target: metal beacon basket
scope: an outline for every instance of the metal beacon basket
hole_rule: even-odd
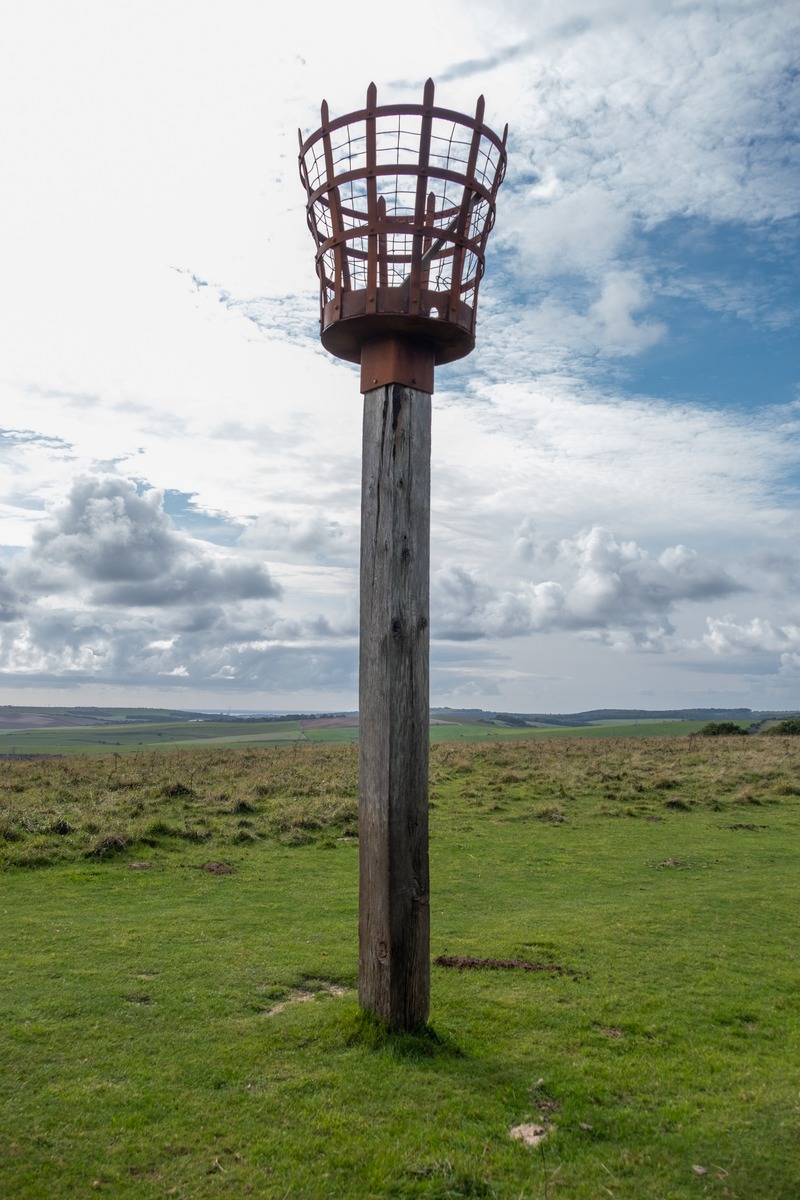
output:
[[[484,99],[479,97],[474,118],[434,105],[434,81],[426,81],[422,104],[378,105],[375,84],[368,86],[365,108],[332,120],[324,100],[321,109],[321,127],[304,141],[300,133],[300,176],[307,193],[307,220],[316,245],[316,267],[320,285],[320,334],[323,347],[339,358],[361,364],[361,390],[365,392],[391,382],[433,392],[434,365],[452,362],[469,354],[474,347],[478,291],[483,272],[486,242],[494,223],[497,193],[505,173],[507,126],[501,139],[483,123]]]

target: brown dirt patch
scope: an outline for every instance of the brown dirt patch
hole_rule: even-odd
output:
[[[227,864],[216,862],[210,862],[202,865],[201,870],[218,875],[226,875],[235,873],[235,868]]]
[[[551,963],[537,963],[520,960],[484,958],[479,958],[468,956],[445,956],[441,955],[434,960],[434,965],[462,970],[471,969],[517,970],[533,972],[544,972],[559,975],[563,974],[574,975],[574,971],[559,964]]]
[[[315,729],[328,729],[353,728],[358,726],[358,717],[346,717],[323,718],[300,721],[299,725],[302,731],[312,731]]]

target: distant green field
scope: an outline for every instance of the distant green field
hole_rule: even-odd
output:
[[[297,720],[266,720],[150,721],[139,724],[132,721],[113,725],[20,730],[0,730],[0,753],[20,755],[124,754],[163,749],[199,747],[252,747],[301,742],[344,744],[358,740],[357,726],[332,728],[308,722],[304,730]],[[681,736],[696,732],[703,727],[703,721],[618,721],[611,724],[541,728],[505,725],[500,722],[464,721],[432,724],[430,734],[433,743],[563,738],[613,738]]]
[[[612,724],[595,724],[579,727],[562,727],[533,731],[535,737],[621,738],[642,737],[675,737],[697,732],[707,723],[703,721],[653,721],[644,722],[616,722]]]
[[[531,739],[576,738],[674,737],[696,733],[706,723],[701,721],[653,721],[643,722],[620,722],[579,726],[556,726],[548,728],[512,727],[482,722],[470,723],[451,723],[431,726],[431,742],[450,742],[462,739],[474,741],[527,738]]]
[[[655,716],[653,717],[642,717],[614,718],[614,725],[629,726],[644,724],[648,725],[665,723],[665,717]],[[598,718],[586,722],[591,725],[602,725],[609,724],[609,721]],[[680,724],[684,723],[683,719],[669,718],[666,723],[673,724],[677,723]]]
[[[316,743],[348,744],[358,740],[358,726],[350,726],[339,728],[322,728],[316,729],[312,727],[305,730],[303,736],[305,741]]]
[[[66,754],[87,753],[102,754],[132,752],[162,748],[172,749],[194,745],[259,745],[303,738],[298,721],[221,721],[217,720],[114,725],[2,731],[0,752],[20,754]]]

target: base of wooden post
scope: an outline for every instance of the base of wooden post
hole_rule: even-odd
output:
[[[428,841],[430,428],[431,394],[392,383],[365,393],[362,492],[359,724],[360,790],[359,1002],[394,1029],[408,1030],[428,1021],[430,1002],[430,955]]]

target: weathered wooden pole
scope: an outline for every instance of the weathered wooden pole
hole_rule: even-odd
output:
[[[430,986],[428,828],[429,662],[429,560],[431,397],[428,393],[395,383],[366,392],[364,401],[361,537],[359,735],[360,773],[359,1002],[380,1016],[390,1027],[408,1029],[428,1020]]]
[[[360,364],[364,410],[360,590],[360,646],[359,1001],[393,1029],[411,1029],[428,1020],[430,1001],[428,823],[430,426],[435,365],[461,359],[474,348],[478,288],[506,159],[505,142],[483,124],[484,102],[480,96],[474,118],[434,106],[434,84],[427,80],[422,104],[378,106],[375,85],[368,86],[366,108],[333,120],[323,100],[320,129],[300,143],[300,175],[308,196],[307,220],[316,244],[323,346],[338,357]]]

